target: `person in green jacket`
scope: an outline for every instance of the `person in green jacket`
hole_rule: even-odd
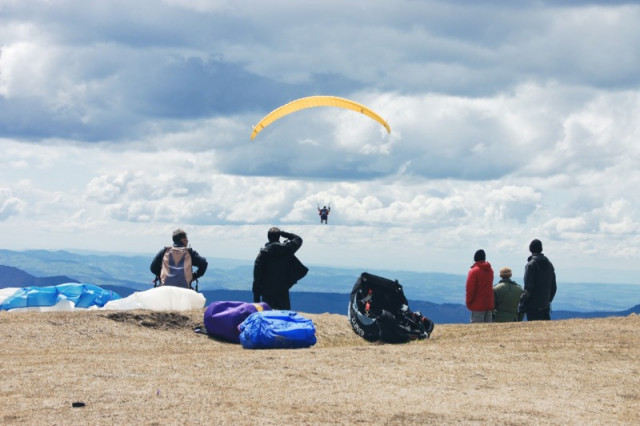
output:
[[[522,320],[522,315],[518,315],[518,306],[523,289],[519,284],[511,280],[512,273],[511,269],[507,267],[500,268],[500,276],[501,280],[493,287],[493,291],[495,300],[495,305],[493,313],[493,322],[513,322]]]

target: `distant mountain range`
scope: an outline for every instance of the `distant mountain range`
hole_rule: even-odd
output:
[[[349,293],[310,292],[292,291],[291,296],[292,307],[297,311],[316,314],[326,313],[346,315],[349,301]],[[419,300],[409,300],[410,307],[414,312],[419,311],[437,323],[469,323],[469,312],[464,304],[446,303],[440,304]],[[0,265],[0,288],[11,287],[40,286],[49,286],[78,281],[65,276],[35,277],[15,267]],[[640,304],[632,308],[621,311],[600,311],[588,312],[554,311],[552,315],[552,319],[587,318],[618,316],[625,316],[633,313],[640,314]],[[214,301],[225,300],[252,302],[252,292],[247,290],[216,289],[200,291],[205,297],[207,305]],[[116,292],[123,298],[138,290],[131,287],[107,285],[101,285],[102,288]]]
[[[77,282],[90,283],[115,291],[124,297],[132,292],[151,288],[152,275],[148,267],[154,254],[129,256],[110,254],[80,253],[38,250],[22,251],[0,250],[0,270],[0,288],[11,287],[55,285],[67,282]],[[398,280],[403,286],[412,310],[421,312],[439,323],[468,323],[469,315],[464,304],[466,275],[396,271],[369,269],[367,272]],[[637,312],[640,301],[640,284],[611,284],[573,283],[562,282],[560,275],[552,317],[556,319],[628,315],[632,312]],[[291,295],[292,303],[296,310],[312,313],[331,313],[346,314],[350,290],[363,270],[307,265],[311,268],[309,274],[294,287]],[[214,300],[233,300],[252,301],[251,293],[253,261],[246,261],[216,258],[209,258],[209,269],[206,275],[200,279],[199,287],[209,303]],[[523,282],[517,277],[513,278],[518,282]]]
[[[78,283],[79,281],[73,279],[65,276],[36,277],[26,272],[14,267],[0,265],[0,288],[11,287],[40,286],[47,286],[56,285],[64,283]]]

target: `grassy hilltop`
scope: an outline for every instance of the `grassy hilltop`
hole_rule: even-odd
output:
[[[353,333],[345,316],[332,314],[304,314],[316,323],[318,343],[310,349],[249,351],[193,332],[193,327],[202,321],[202,310],[188,312],[112,311],[29,313],[0,312],[0,424],[467,424],[638,424],[640,420],[640,395],[637,390],[640,365],[640,316],[599,319],[580,319],[534,323],[437,325],[431,339],[399,345],[368,343]],[[73,402],[84,402],[84,407],[72,407]]]

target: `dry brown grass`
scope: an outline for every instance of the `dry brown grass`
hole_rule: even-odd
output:
[[[20,313],[0,312],[0,424],[437,424],[639,424],[640,317],[505,324],[437,325],[431,339],[400,345],[368,343],[352,332],[345,316],[302,314],[316,323],[318,342],[312,349],[246,351],[239,345],[224,343],[193,332],[193,327],[202,321],[203,311],[180,313],[90,311],[86,312]],[[85,402],[85,407],[73,408],[72,402]]]

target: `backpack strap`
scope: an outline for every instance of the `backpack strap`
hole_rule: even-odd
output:
[[[161,286],[161,279],[160,275],[156,275],[154,279],[152,280],[153,286],[154,288],[159,286],[160,284]],[[162,274],[162,270],[164,261],[164,257],[169,249],[172,247],[168,246],[165,246],[164,249],[161,263],[160,268],[160,274]]]

